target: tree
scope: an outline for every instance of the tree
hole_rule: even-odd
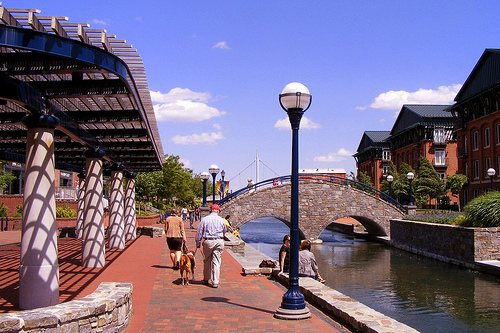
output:
[[[461,211],[460,202],[460,192],[463,186],[467,181],[467,177],[465,175],[461,174],[455,174],[455,175],[448,177],[446,183],[446,190],[452,193],[452,195],[457,197],[459,211]]]
[[[370,176],[368,176],[367,172],[361,172],[358,174],[358,178],[357,181],[366,185],[373,187],[373,182],[372,184]]]
[[[409,182],[407,178],[407,173],[411,172],[415,173],[411,166],[403,162],[400,167],[400,171],[397,175],[393,175],[395,178],[392,185],[393,191],[393,197],[403,204],[409,204]]]
[[[444,183],[443,181],[428,159],[422,156],[419,159],[420,166],[417,178],[415,182],[415,193],[420,199],[424,203],[428,203],[432,198],[436,198],[436,210],[438,203],[438,197],[445,192]]]
[[[3,167],[5,164],[5,162],[1,162],[0,165],[0,190],[3,192],[9,186],[12,181],[16,179],[16,176],[11,172],[5,172]]]
[[[194,175],[192,170],[184,167],[183,163],[179,161],[179,156],[170,155],[166,155],[166,161],[163,165],[162,170],[148,173],[139,173],[136,180],[136,191],[140,199],[145,197],[150,201],[154,200],[157,207],[163,209],[163,202],[167,202],[168,207],[173,205],[184,206],[189,206],[195,204],[195,198],[202,196],[202,184],[198,175]]]
[[[389,187],[389,183],[387,180],[387,176],[392,175],[394,180],[393,181],[398,179],[399,175],[395,166],[392,161],[389,161],[389,169],[385,175],[384,176],[384,180],[382,180],[380,187],[380,191],[388,195],[390,194]],[[394,184],[394,182],[391,186],[392,189]],[[393,194],[393,198],[395,198],[394,196]]]

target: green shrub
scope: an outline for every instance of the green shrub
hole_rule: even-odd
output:
[[[136,215],[139,216],[151,216],[156,214],[158,214],[153,212],[141,210],[140,212],[136,210]]]
[[[461,225],[463,226],[465,219],[465,215],[463,214],[459,214],[461,215],[458,215],[453,219],[452,224],[457,225]]]
[[[13,213],[13,217],[22,217],[23,207],[23,205],[16,205],[16,211],[17,212]]]
[[[471,201],[465,206],[464,210],[466,214],[462,226],[471,227],[500,227],[500,192],[492,192],[476,198]]]
[[[403,220],[410,220],[429,223],[444,224],[457,224],[456,220],[462,218],[463,214],[455,212],[451,213],[442,213],[430,212],[428,213],[407,215],[403,217]]]
[[[2,201],[0,204],[0,217],[7,217],[8,215],[8,208],[4,206],[4,204]]]
[[[72,209],[68,206],[67,205],[63,205],[63,206],[56,207],[56,217],[59,218],[67,218],[76,217],[76,211]]]

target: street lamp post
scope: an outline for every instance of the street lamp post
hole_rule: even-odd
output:
[[[412,182],[414,178],[414,174],[411,172],[410,171],[407,175],[407,179],[409,180],[410,192],[410,200],[408,205],[411,206],[413,206],[412,199]]]
[[[206,196],[206,188],[207,180],[208,180],[210,175],[206,172],[202,172],[200,176],[200,178],[203,183],[203,202],[202,207],[207,207]]]
[[[225,175],[225,170],[222,170],[221,173],[221,199],[223,199],[225,195],[225,183],[224,179]]]
[[[216,190],[215,192],[216,184],[216,176],[219,172],[219,167],[216,165],[214,164],[209,167],[209,172],[212,176],[213,182],[213,192],[212,203],[215,204],[215,196]]]
[[[394,179],[395,178],[391,175],[388,175],[387,178],[387,180],[389,184],[389,195],[392,200],[392,183]]]
[[[298,131],[303,113],[309,108],[312,97],[307,89],[302,83],[294,82],[285,86],[282,92],[279,96],[280,105],[287,114],[291,125],[292,133],[292,155],[291,178],[291,206],[290,229],[290,256],[289,279],[289,289],[283,296],[281,305],[277,310],[275,314],[275,318],[286,319],[305,319],[310,317],[310,311],[305,305],[304,297],[299,289],[299,279],[298,275],[299,257],[299,189],[298,166]]]
[[[489,168],[487,171],[488,176],[490,177],[491,183],[491,191],[493,191],[493,179],[496,173],[496,172],[494,168]]]

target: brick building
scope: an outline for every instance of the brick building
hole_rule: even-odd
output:
[[[399,171],[402,162],[411,166],[414,170],[418,172],[419,166],[418,160],[420,156],[427,158],[436,170],[442,179],[455,174],[458,168],[457,161],[457,145],[453,129],[454,129],[455,122],[450,113],[445,110],[450,105],[403,105],[401,110],[386,141],[390,144],[392,156],[392,160]]]
[[[483,194],[490,190],[492,180],[494,189],[499,190],[500,186],[499,168],[500,164],[500,49],[486,49],[454,100],[456,103],[447,109],[456,121],[456,129],[458,156],[458,172],[467,176],[468,182],[464,185],[461,197],[461,201],[465,204],[473,198]],[[495,169],[496,175],[491,179],[486,172],[490,168]]]
[[[375,187],[379,189],[384,175],[389,167],[389,160],[393,162],[398,171],[402,163],[409,164],[417,173],[419,168],[419,157],[423,156],[429,160],[442,179],[455,174],[458,168],[457,149],[457,144],[454,131],[455,120],[451,114],[446,110],[450,105],[403,105],[401,110],[390,132],[384,131],[368,131],[364,133],[356,154],[353,155],[357,163],[358,173],[365,172],[370,176]],[[449,197],[453,204],[457,200],[453,197]]]
[[[365,172],[370,177],[371,181],[375,188],[380,190],[380,186],[383,179],[384,174],[386,174],[389,168],[389,162],[391,159],[390,147],[389,143],[385,141],[390,135],[390,131],[365,131],[363,135],[357,150],[357,153],[353,155],[357,166],[357,177],[360,173]]]

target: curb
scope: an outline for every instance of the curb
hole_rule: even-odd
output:
[[[299,278],[299,287],[301,292],[311,305],[323,310],[333,318],[345,323],[349,325],[360,332],[373,333],[399,332],[402,333],[414,333],[418,331],[383,314],[370,308],[363,304],[311,278]],[[246,244],[236,252],[229,247],[225,249],[242,267],[242,273],[245,275],[270,275],[277,281],[286,286],[288,285],[288,274],[278,275],[280,268],[260,268],[259,265],[262,260],[273,259]]]

